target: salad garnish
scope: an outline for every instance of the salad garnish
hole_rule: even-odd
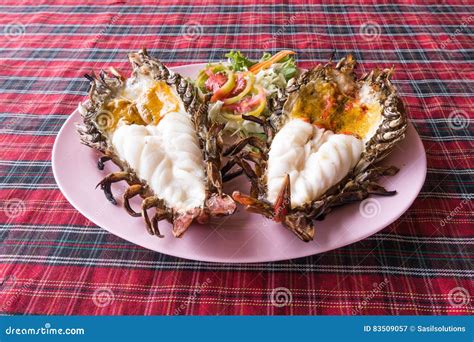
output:
[[[296,75],[298,71],[293,56],[295,52],[288,50],[283,50],[273,55],[265,52],[258,61],[251,60],[238,51],[232,50],[225,55],[229,60],[221,63],[209,64],[199,73],[195,83],[201,93],[210,96],[209,113],[211,120],[227,124],[224,128],[232,133],[239,133],[245,136],[262,133],[261,127],[253,122],[243,119],[242,116],[264,117],[270,114],[268,108],[269,101],[278,91],[286,88],[288,81]]]

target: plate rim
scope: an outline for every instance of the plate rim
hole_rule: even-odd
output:
[[[151,251],[183,259],[202,262],[236,264],[240,263],[249,264],[290,260],[312,256],[341,248],[363,240],[379,232],[387,227],[400,218],[412,205],[417,198],[426,180],[427,170],[427,164],[426,151],[422,140],[413,124],[408,119],[408,129],[412,129],[416,138],[420,143],[422,150],[421,161],[423,168],[423,176],[416,193],[417,195],[408,201],[403,201],[403,210],[400,210],[400,215],[394,217],[389,220],[382,226],[352,238],[344,240],[340,243],[336,243],[335,245],[317,252],[303,252],[300,256],[285,258],[278,256],[256,260],[249,260],[242,261],[241,259],[235,260],[231,258],[200,256],[196,258],[192,258],[173,253],[173,251],[158,251],[131,240],[129,236],[120,232],[110,230],[104,225],[91,218],[88,214],[84,212],[74,198],[65,191],[65,187],[59,174],[57,158],[58,158],[58,148],[60,137],[63,135],[66,128],[74,120],[75,114],[78,112],[77,107],[67,118],[56,135],[52,150],[52,154],[51,158],[53,175],[61,193],[76,210],[87,219],[102,229],[131,243]],[[183,69],[192,68],[198,68],[199,66],[206,65],[206,63],[199,63],[195,64],[188,64],[174,67],[170,67],[170,70],[178,72]]]

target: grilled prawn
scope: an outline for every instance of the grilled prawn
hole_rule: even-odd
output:
[[[266,120],[249,116],[244,118],[261,124],[266,132],[267,140],[263,141],[255,137],[249,137],[238,142],[224,153],[232,158],[222,171],[225,177],[235,165],[239,165],[251,181],[251,195],[234,192],[233,198],[250,210],[282,223],[304,241],[312,240],[314,236],[313,219],[321,219],[334,207],[350,202],[362,200],[371,194],[382,195],[393,195],[396,191],[388,191],[375,182],[382,176],[394,175],[399,169],[392,167],[380,167],[375,164],[386,157],[397,143],[404,138],[407,125],[405,110],[390,80],[392,70],[375,70],[360,79],[356,78],[354,71],[356,62],[350,54],[335,66],[331,63],[316,66],[290,82],[286,90],[273,104],[273,114]]]
[[[161,219],[173,223],[173,236],[180,237],[194,220],[203,223],[211,216],[231,215],[235,210],[235,203],[230,196],[223,193],[220,166],[222,150],[221,125],[210,123],[207,118],[207,101],[198,98],[195,88],[188,80],[169,70],[161,63],[147,54],[146,49],[128,55],[133,68],[132,76],[125,80],[114,68],[108,73],[101,71],[99,77],[86,75],[91,84],[89,100],[79,107],[84,123],[78,127],[82,143],[103,153],[98,163],[99,169],[103,169],[105,161],[111,160],[121,171],[110,174],[99,183],[109,201],[117,204],[110,187],[113,182],[126,181],[129,185],[123,196],[124,207],[131,216],[143,216],[150,234],[162,237],[157,225]],[[128,201],[136,195],[143,198],[140,212],[136,212]],[[151,220],[147,211],[152,208],[157,208]]]

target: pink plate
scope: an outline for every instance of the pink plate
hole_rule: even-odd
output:
[[[397,166],[402,170],[393,177],[386,178],[381,182],[389,190],[396,189],[398,193],[391,197],[372,197],[360,203],[356,203],[337,208],[322,221],[316,221],[316,233],[314,241],[307,243],[301,241],[282,226],[258,215],[249,213],[239,207],[233,216],[216,219],[205,225],[193,224],[181,239],[177,239],[172,236],[169,223],[160,223],[160,230],[166,236],[161,239],[148,234],[141,218],[134,218],[128,215],[122,206],[120,199],[126,184],[114,184],[113,191],[119,203],[116,207],[106,200],[102,191],[95,188],[96,184],[109,172],[117,168],[108,162],[104,172],[96,168],[98,154],[91,149],[80,144],[74,124],[81,121],[80,115],[76,110],[64,124],[57,137],[53,148],[52,163],[54,175],[60,189],[72,205],[86,217],[99,226],[120,237],[133,243],[158,252],[189,259],[204,261],[238,263],[277,261],[307,256],[338,248],[356,242],[376,233],[396,220],[408,209],[417,196],[424,182],[426,174],[426,158],[423,145],[414,127],[409,125],[406,139],[397,146],[385,163]],[[194,77],[204,64],[176,67],[174,70],[188,77]],[[247,191],[248,185],[244,178],[240,177],[227,185],[229,193],[236,188]],[[133,203],[136,207],[140,204],[138,199]]]

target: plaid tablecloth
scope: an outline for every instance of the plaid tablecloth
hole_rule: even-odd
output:
[[[474,8],[472,1],[391,1],[385,4],[368,1],[355,5],[349,0],[339,4],[322,4],[299,1],[274,4],[270,1],[161,1],[157,2],[93,1],[33,1],[3,0],[0,5],[0,195],[1,201],[0,222],[0,313],[5,314],[213,314],[472,314],[473,238],[472,192],[473,188],[473,40]],[[171,66],[217,60],[229,49],[238,49],[253,57],[260,56],[262,48],[273,51],[287,47],[298,52],[298,60],[304,68],[327,60],[335,50],[337,59],[352,51],[361,62],[360,72],[378,66],[396,66],[395,81],[407,105],[410,117],[425,145],[428,162],[427,180],[417,200],[401,218],[381,232],[358,243],[330,252],[302,259],[273,263],[249,264],[211,264],[180,259],[149,251],[114,236],[91,223],[71,206],[58,189],[51,170],[51,149],[61,125],[84,97],[88,86],[82,74],[111,65],[127,69],[126,52],[144,47]]]

